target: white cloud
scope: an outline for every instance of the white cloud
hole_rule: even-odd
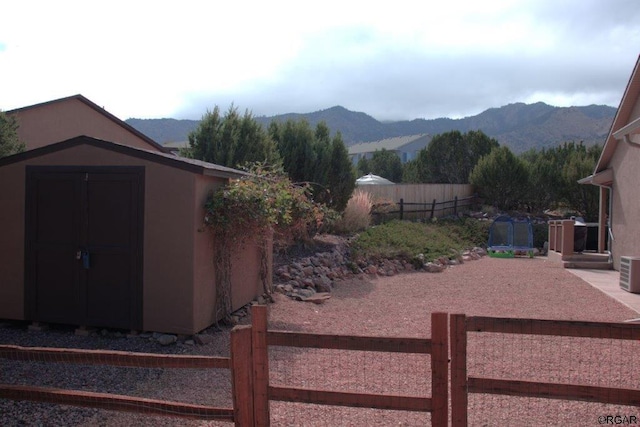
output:
[[[234,101],[238,107],[267,115],[288,112],[306,112],[340,105],[386,119],[467,115],[510,102],[546,102],[558,105],[590,101],[617,106],[640,45],[640,9],[630,0],[592,1],[459,1],[439,2],[399,1],[392,3],[329,0],[312,7],[303,2],[281,1],[210,2],[206,1],[114,1],[103,3],[62,0],[55,2],[26,0],[4,4],[0,22],[1,110],[80,93],[122,118],[178,116],[196,118],[216,104],[224,108]]]

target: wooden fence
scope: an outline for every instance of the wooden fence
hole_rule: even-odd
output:
[[[372,214],[375,222],[380,223],[394,218],[412,220],[439,217],[450,215],[457,215],[459,211],[477,204],[478,198],[470,184],[399,184],[395,185],[373,185],[359,186],[358,190],[367,192],[373,197],[374,207]]]
[[[431,339],[332,335],[270,330],[267,326],[267,307],[252,306],[252,325],[238,326],[231,331],[230,357],[167,355],[113,351],[42,348],[28,348],[12,345],[0,345],[0,358],[21,361],[32,361],[172,369],[179,368],[214,369],[231,369],[233,408],[221,408],[110,394],[18,385],[0,384],[0,398],[39,401],[61,404],[187,418],[231,421],[240,426],[268,426],[270,422],[269,401],[276,401],[408,411],[430,412],[433,426],[448,426],[449,390],[449,368],[451,379],[451,421],[453,427],[468,426],[468,393],[478,393],[597,402],[640,407],[640,388],[618,388],[569,383],[541,382],[469,376],[467,371],[468,351],[468,332],[481,332],[640,341],[640,324],[500,318],[432,313],[431,318]],[[431,355],[431,397],[331,391],[271,385],[269,381],[269,348],[273,346],[324,349],[427,354]]]
[[[222,408],[112,394],[23,385],[14,385],[0,384],[0,398],[19,400],[27,400],[138,413],[148,415],[161,415],[193,419],[218,420],[235,421],[236,425],[248,425],[252,417],[244,403],[240,406],[238,398],[242,396],[251,395],[251,385],[252,372],[250,328],[237,328],[231,332],[231,357],[219,357],[180,355],[164,355],[115,351],[25,347],[10,345],[0,345],[0,358],[18,361],[30,361],[92,365],[103,365],[125,367],[175,369],[230,369],[232,373],[232,380],[234,408]]]
[[[391,410],[430,412],[433,426],[447,426],[448,419],[448,315],[444,313],[432,313],[432,339],[388,337],[373,337],[315,334],[267,330],[267,314],[265,306],[253,306],[252,313],[254,333],[260,339],[254,348],[254,362],[256,366],[255,397],[260,396],[256,401],[257,406],[255,415],[256,425],[269,425],[268,400],[382,409]],[[268,346],[280,346],[325,349],[431,354],[431,373],[432,397],[422,397],[341,392],[288,387],[272,386],[268,385]]]
[[[640,406],[640,389],[629,389],[573,384],[498,379],[467,376],[467,332],[488,332],[512,334],[541,335],[565,337],[600,338],[619,340],[640,340],[640,324],[546,320],[528,319],[500,318],[474,316],[468,317],[463,314],[451,315],[450,324],[451,358],[451,391],[452,427],[466,427],[468,423],[468,393],[485,393],[526,397],[534,397]]]
[[[367,192],[372,196],[374,200],[388,201],[409,200],[416,203],[431,203],[434,199],[438,201],[452,200],[456,197],[461,198],[472,196],[475,192],[472,184],[395,184],[393,185],[362,185],[357,187],[358,190]]]

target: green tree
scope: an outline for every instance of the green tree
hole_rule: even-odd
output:
[[[532,211],[538,211],[563,207],[580,212],[586,218],[593,219],[597,218],[598,200],[598,193],[597,188],[591,186],[577,184],[578,180],[591,174],[602,150],[601,146],[586,147],[582,143],[566,142],[559,146],[539,151],[531,150],[521,155],[529,170],[529,190],[527,196],[527,204]]]
[[[403,172],[402,163],[399,157],[395,152],[384,149],[373,152],[372,158],[368,161],[370,172],[383,177],[393,182],[398,183],[402,181],[402,174]]]
[[[328,205],[341,213],[344,210],[355,188],[356,177],[349,158],[348,151],[339,132],[332,140],[331,151],[331,159],[328,171],[327,188],[328,186],[331,196],[331,201]]]
[[[0,110],[0,158],[21,152],[25,150],[25,144],[19,140],[18,133],[17,133],[19,125],[15,116],[9,116]]]
[[[528,182],[528,170],[523,160],[517,157],[506,147],[497,147],[487,155],[481,158],[470,174],[469,179],[470,183],[474,185],[480,196],[484,198],[485,202],[504,210],[516,209],[522,204],[527,192]]]
[[[359,177],[360,176],[367,175],[367,174],[372,173],[371,168],[370,161],[364,156],[363,155],[358,161],[356,168]]]
[[[590,185],[581,185],[576,181],[593,173],[597,161],[601,152],[601,146],[594,146],[587,148],[581,144],[571,153],[570,153],[562,171],[562,177],[565,183],[564,190],[564,202],[570,207],[580,212],[587,221],[596,221],[599,214],[599,192],[597,187]]]
[[[469,174],[481,157],[489,154],[491,150],[499,146],[497,140],[489,137],[480,131],[470,131],[464,134],[456,130],[434,136],[427,147],[419,152],[417,158],[418,178],[421,182],[444,183],[467,183],[469,179]]]
[[[296,121],[292,120],[288,120],[283,124],[272,122],[269,127],[269,131],[270,137],[275,141],[280,156],[282,160],[284,169],[292,181],[297,182],[310,182],[314,180],[315,176],[316,154],[314,151],[314,145],[315,135],[308,122],[305,120]]]
[[[403,168],[402,181],[404,183],[418,183],[422,182],[419,177],[419,173],[418,162],[416,158],[403,164]]]
[[[306,120],[289,120],[283,124],[273,121],[269,127],[269,134],[276,143],[284,169],[292,181],[300,183],[306,182],[311,184],[314,200],[325,204],[337,210],[343,210],[355,186],[355,174],[344,143],[339,133],[331,139],[329,127],[322,121],[313,130]]]
[[[203,116],[198,128],[188,135],[189,147],[181,152],[185,156],[229,167],[239,167],[246,164],[256,162],[265,162],[269,164],[274,164],[278,162],[278,156],[275,143],[270,139],[269,135],[247,110],[242,117],[236,108],[232,105],[222,117],[219,107],[215,106],[214,111],[209,111]]]

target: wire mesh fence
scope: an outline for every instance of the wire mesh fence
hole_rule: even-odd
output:
[[[505,319],[483,318],[482,326],[478,329],[468,323],[466,367],[468,398],[467,411],[469,425],[594,425],[630,421],[625,424],[640,424],[640,325],[550,321],[520,321],[505,325]]]

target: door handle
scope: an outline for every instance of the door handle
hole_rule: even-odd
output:
[[[76,260],[80,260],[82,261],[82,265],[84,269],[89,269],[90,267],[90,254],[86,251],[82,250],[78,250],[76,253]]]
[[[83,268],[85,269],[89,269],[90,267],[90,254],[87,252],[83,252],[82,255],[82,260]]]

